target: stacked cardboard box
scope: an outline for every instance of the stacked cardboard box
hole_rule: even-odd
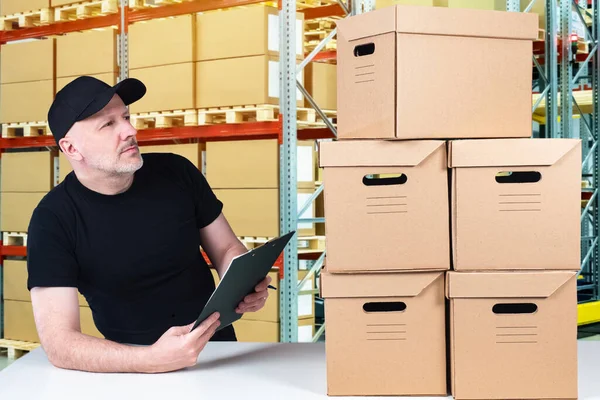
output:
[[[257,5],[253,6],[197,14],[196,55],[197,86],[196,93],[199,108],[242,106],[246,105],[279,104],[279,19],[277,7]],[[302,60],[304,53],[304,25],[303,14],[298,13],[296,28],[296,47],[298,59]],[[297,90],[298,106],[303,106],[303,95]],[[298,77],[302,83],[303,73]]]
[[[268,299],[263,309],[257,312],[244,314],[241,319],[233,323],[238,341],[243,342],[280,342],[280,318],[279,297],[280,293],[277,289],[276,291],[271,291]],[[315,332],[315,295],[311,293],[298,296],[298,342],[310,342]],[[279,270],[274,268],[268,275],[272,280],[272,285],[278,286],[279,278]],[[314,288],[314,278],[307,280],[302,289],[308,291]],[[220,279],[217,272],[213,268],[212,272],[215,282],[217,285]],[[307,271],[300,271],[298,277],[298,282],[305,278]]]
[[[0,74],[0,123],[33,122],[46,121],[48,109],[54,98],[55,82],[55,39],[45,39],[29,42],[22,42],[9,44],[2,46]]]
[[[26,261],[18,260],[5,260],[3,264],[4,278],[3,286],[4,292],[4,338],[8,339],[15,340],[39,343],[40,341],[35,323],[32,304],[29,291],[27,289],[27,266]],[[102,334],[98,331],[93,321],[91,310],[84,297],[79,294],[80,318],[80,324],[83,333],[89,335],[102,338]]]
[[[12,152],[3,154],[1,160],[1,191],[0,195],[1,219],[0,231],[5,232],[27,232],[30,219],[34,209],[43,197],[53,187],[54,173],[53,164],[55,153],[47,151],[38,151],[34,152]]]
[[[50,6],[50,0],[2,0],[0,3],[0,16],[7,16],[30,11],[34,11],[44,9]]]
[[[251,140],[208,142],[206,149],[206,178],[218,197],[224,204],[224,213],[238,237],[275,237],[279,235],[279,146],[277,138],[276,139]],[[314,160],[314,141],[299,141],[297,151],[298,177],[298,207],[302,207],[303,203],[315,192]],[[300,224],[298,235],[303,236],[315,235],[315,224]],[[302,216],[307,218],[315,216],[314,207],[310,207]]]
[[[326,271],[322,273],[321,290],[326,303],[328,393],[335,395],[446,395],[446,369],[450,371],[452,394],[458,399],[502,398],[506,399],[577,398],[575,270],[579,269],[580,141],[531,139],[531,46],[537,35],[537,17],[529,14],[433,7],[395,6],[338,22],[338,141],[320,143],[320,162],[323,172],[327,244]]]

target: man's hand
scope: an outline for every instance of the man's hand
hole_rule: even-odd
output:
[[[204,348],[213,335],[220,324],[218,313],[214,313],[201,323],[194,331],[190,332],[195,322],[187,326],[173,327],[163,334],[159,340],[150,347],[151,357],[149,373],[157,373],[173,371],[193,366],[197,363],[198,355]]]
[[[268,297],[268,286],[271,282],[271,277],[267,276],[266,278],[255,287],[255,292],[248,295],[244,299],[238,306],[235,313],[242,314],[248,312],[254,312],[258,311],[263,308],[265,304]]]

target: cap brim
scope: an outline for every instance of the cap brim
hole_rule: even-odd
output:
[[[77,118],[77,122],[90,117],[103,109],[111,100],[117,93],[125,105],[129,105],[141,99],[146,94],[146,87],[142,82],[134,78],[127,78],[115,85],[96,97]]]

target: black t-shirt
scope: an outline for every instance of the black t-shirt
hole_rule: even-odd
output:
[[[76,287],[86,299],[92,311],[96,327],[107,339],[121,343],[148,345],[154,343],[169,327],[189,324],[197,318],[215,288],[215,283],[209,268],[201,254],[199,230],[214,221],[222,210],[223,205],[216,197],[201,172],[186,158],[172,154],[144,154],[144,166],[136,172],[132,185],[126,192],[116,195],[102,195],[83,186],[72,172],[57,186],[44,197],[33,213],[28,232],[28,289],[35,287]],[[232,326],[220,330],[211,340],[236,340]]]

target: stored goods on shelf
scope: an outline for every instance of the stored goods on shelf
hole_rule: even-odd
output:
[[[0,230],[4,232],[26,232],[29,226],[29,222],[35,208],[46,194],[46,192],[9,192],[0,194],[0,218],[1,222],[0,226]]]
[[[320,166],[324,168],[323,175],[327,248],[327,266],[330,273],[347,272],[389,270],[445,270],[450,268],[450,250],[448,196],[448,175],[446,149],[446,141],[386,141],[382,140],[344,141],[320,142]]]
[[[171,18],[155,20],[132,24],[129,28],[129,68],[134,69],[171,64],[188,63],[195,61],[194,55],[195,45],[195,15],[184,15]],[[213,32],[210,39],[215,40],[215,36]],[[174,74],[173,79],[178,78]]]
[[[204,13],[197,15],[196,55],[198,61],[204,61],[262,55],[278,56],[280,47],[279,14],[277,7],[258,5],[255,6],[235,8]],[[304,20],[303,13],[297,13],[296,28],[296,53],[298,58],[304,58]]]
[[[450,142],[449,165],[452,169],[452,213],[454,270],[518,269],[522,270],[541,269],[580,270],[581,158],[581,142],[577,139],[491,139],[487,140],[463,140]]]
[[[431,7],[435,6],[442,7],[447,7],[450,0],[375,0],[375,8],[378,9],[391,6],[398,5],[421,6],[427,6]]]
[[[532,42],[538,37],[537,18],[534,14],[512,13],[437,7],[394,6],[338,21],[338,138],[400,138],[404,139],[490,137],[531,137],[531,94]]]
[[[280,323],[276,322],[241,319],[233,323],[238,342],[280,342]],[[311,342],[315,332],[315,318],[298,319],[298,342]]]
[[[280,85],[279,68],[280,64],[278,58],[266,55],[206,61],[201,61],[196,64],[197,71],[196,88],[197,104],[198,108],[224,107],[269,104],[279,105]],[[304,98],[299,90],[297,90],[297,106],[302,107],[304,103]],[[302,71],[297,77],[302,84],[304,75]]]
[[[476,9],[487,10],[506,11],[507,0],[447,0],[447,6],[450,8],[463,8]],[[541,3],[544,4],[543,0]]]
[[[4,16],[9,15],[31,11],[39,10],[50,7],[50,0],[2,0],[0,3],[0,16]]]
[[[158,111],[196,109],[195,90],[196,86],[195,65],[191,63],[172,64],[168,65],[130,70],[129,76],[140,80],[147,86],[147,92],[145,96],[137,102],[131,104],[130,109],[131,113],[137,113]]]
[[[113,77],[118,71],[117,62],[117,42],[116,31],[110,27],[108,29],[80,32],[76,32],[61,36],[56,39],[56,72],[57,78],[64,78],[68,77],[72,80],[81,75],[95,75],[112,74]],[[63,87],[67,83],[59,85],[57,81],[57,86]]]
[[[487,273],[449,272],[447,280],[447,293],[450,300],[450,352],[452,392],[457,400],[483,398],[520,399],[577,399],[577,335],[576,272],[556,271],[539,272],[497,272]]]
[[[56,4],[57,0],[52,2],[55,22],[64,22],[79,19],[83,19],[96,16],[118,13],[119,7],[119,0],[87,0],[75,2],[71,1],[64,4]]]
[[[54,79],[19,83],[2,84],[0,88],[0,123],[35,122],[47,120],[47,114],[54,97]]]
[[[54,160],[55,152],[45,151],[37,151],[33,152],[13,152],[3,153],[1,159],[1,192],[47,192],[51,190],[53,186],[54,176]]]
[[[322,110],[337,110],[337,65],[318,62],[311,62],[305,68],[305,87],[307,91],[315,101],[315,102]],[[305,107],[311,107],[310,103],[306,101]]]
[[[325,319],[327,326],[326,354],[327,364],[327,394],[332,395],[412,395],[447,396],[446,355],[446,323],[444,289],[445,272],[417,272],[350,274],[332,274],[324,271],[321,275],[321,292],[325,302]]]
[[[7,44],[2,46],[2,51],[0,55],[1,65],[0,76],[2,84],[28,82],[50,80],[54,79],[54,63],[55,39],[46,39],[44,40],[37,40],[28,42],[14,43]]]

